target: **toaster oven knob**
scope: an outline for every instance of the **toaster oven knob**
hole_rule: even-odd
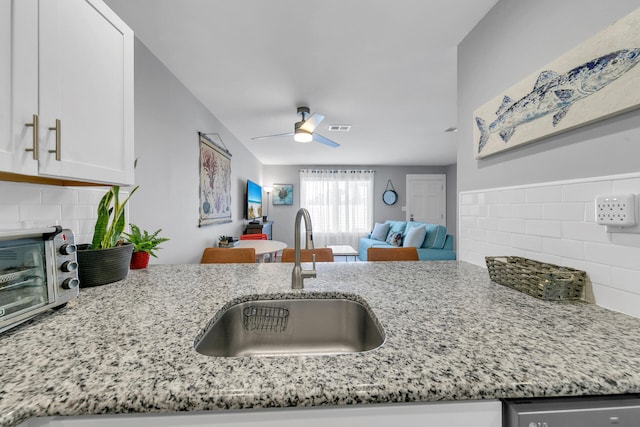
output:
[[[60,246],[59,251],[62,255],[69,255],[74,253],[78,250],[77,249],[76,245],[72,244],[64,244]]]
[[[77,270],[78,266],[78,263],[74,261],[66,261],[60,267],[63,272],[69,272]]]
[[[63,289],[74,289],[78,287],[79,285],[79,280],[76,278],[68,278],[63,281],[62,286]]]

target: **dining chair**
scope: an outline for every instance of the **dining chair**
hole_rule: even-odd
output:
[[[319,248],[317,249],[301,249],[301,262],[312,262],[312,255],[315,254],[316,256],[316,262],[334,262],[333,252],[331,248]],[[295,250],[291,248],[283,249],[282,254],[281,262],[295,262]]]
[[[254,233],[252,234],[244,234],[240,236],[240,240],[268,240],[268,235],[266,234]]]
[[[377,247],[372,247],[367,249],[367,257],[368,261],[418,261],[419,259],[416,247],[381,248]]]
[[[252,233],[250,234],[244,234],[240,236],[240,240],[268,240],[268,235],[263,233]],[[273,252],[275,253],[265,254],[264,257],[268,257],[270,262],[275,262],[277,256],[277,252]]]
[[[256,259],[255,250],[254,248],[216,248],[213,247],[209,248],[205,248],[201,260],[201,264],[210,263],[255,263]]]

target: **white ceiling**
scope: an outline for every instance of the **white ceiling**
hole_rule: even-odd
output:
[[[498,0],[329,0],[310,2],[287,0],[105,0],[132,27],[138,37],[219,120],[264,164],[411,165],[443,166],[456,163],[456,134],[443,131],[457,125],[456,90],[456,46]],[[315,131],[342,145],[335,149],[316,143],[300,144],[289,137],[252,142],[251,137],[291,132],[297,119],[296,108],[302,104],[327,117]],[[353,128],[347,133],[327,131],[330,124],[349,124]]]

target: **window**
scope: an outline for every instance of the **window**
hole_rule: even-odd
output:
[[[300,175],[300,206],[308,210],[312,220],[314,243],[315,247],[323,247],[327,245],[347,244],[357,248],[359,238],[370,232],[373,221],[373,195],[374,171],[366,170],[301,170]]]

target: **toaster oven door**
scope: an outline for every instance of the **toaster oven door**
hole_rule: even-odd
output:
[[[9,242],[0,242],[0,326],[9,324],[12,320],[47,304],[52,296],[48,286],[46,266],[46,254],[45,241],[41,239],[23,239]]]

